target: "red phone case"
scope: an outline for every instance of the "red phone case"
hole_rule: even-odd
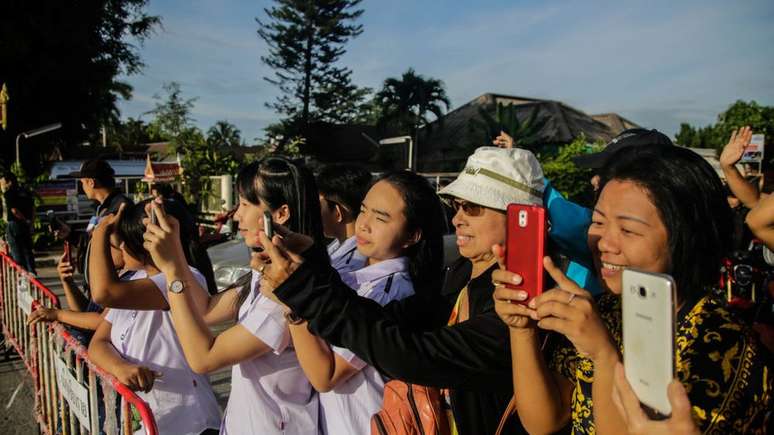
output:
[[[71,266],[73,266],[72,252],[70,243],[68,241],[64,241],[64,246],[65,260],[70,263]]]
[[[529,296],[523,303],[527,302],[531,299],[542,293],[544,286],[544,275],[543,258],[545,254],[546,226],[545,209],[539,206],[516,204],[509,204],[507,211],[506,269],[522,276],[522,284],[508,287],[512,288],[527,291]]]

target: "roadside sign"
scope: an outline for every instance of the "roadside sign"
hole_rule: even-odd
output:
[[[756,163],[760,164],[763,160],[764,148],[765,142],[765,138],[764,134],[753,134],[749,146],[745,148],[744,154],[741,159],[741,163]]]
[[[59,385],[59,389],[70,406],[70,410],[75,414],[82,425],[87,426],[90,424],[89,413],[89,393],[86,387],[79,383],[65,363],[61,358],[56,358],[56,367],[57,381]]]

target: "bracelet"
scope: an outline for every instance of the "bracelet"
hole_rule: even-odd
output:
[[[293,312],[289,311],[284,313],[284,316],[287,321],[290,325],[298,325],[302,324],[305,320]]]

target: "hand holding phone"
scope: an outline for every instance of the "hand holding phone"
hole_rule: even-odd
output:
[[[675,318],[675,282],[669,275],[625,269],[623,273],[622,301],[623,326],[624,370],[628,381],[642,403],[663,415],[669,415],[672,411],[666,390],[674,377],[674,359],[675,355],[674,342]]]
[[[270,240],[272,239],[274,234],[273,227],[273,222],[272,217],[270,212],[264,210],[263,219],[263,228],[265,233]]]
[[[507,212],[506,261],[506,269],[511,272],[516,273],[522,277],[522,283],[518,285],[508,286],[515,289],[526,291],[528,295],[527,300],[514,302],[524,304],[542,293],[544,288],[544,275],[543,258],[545,254],[546,222],[545,209],[539,206],[518,204],[509,204]]]

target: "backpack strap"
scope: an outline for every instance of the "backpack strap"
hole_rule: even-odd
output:
[[[497,429],[494,435],[501,435],[507,422],[512,415],[516,412],[516,399],[514,394],[509,402],[501,418]]]

